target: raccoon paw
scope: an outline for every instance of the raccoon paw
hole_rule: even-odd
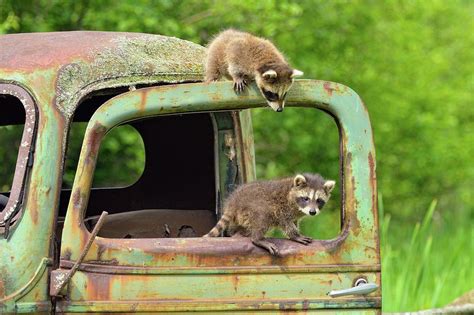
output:
[[[260,240],[252,240],[252,243],[255,245],[265,249],[271,254],[275,256],[280,256],[279,250],[277,246],[271,242],[264,240],[258,239]]]
[[[277,246],[273,244],[269,244],[269,245],[265,247],[269,252],[271,254],[275,256],[280,256],[279,250]]]
[[[304,236],[299,236],[291,239],[294,241],[305,245],[306,245],[310,244],[313,240],[312,238]]]
[[[233,87],[236,93],[242,93],[247,85],[247,81],[243,79],[236,79],[235,81],[234,79],[234,83]]]

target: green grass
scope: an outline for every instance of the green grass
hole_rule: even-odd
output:
[[[414,224],[402,224],[393,222],[389,214],[384,215],[383,204],[380,199],[379,204],[382,219],[380,228],[381,234],[383,297],[383,311],[411,311],[445,306],[456,298],[474,287],[473,264],[474,247],[473,222],[472,214],[458,214],[454,211],[450,213],[438,213],[436,209],[437,201],[433,201],[426,212],[422,221]]]

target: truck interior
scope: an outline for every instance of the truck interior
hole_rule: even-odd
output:
[[[121,187],[93,187],[84,220],[86,227],[91,231],[102,211],[109,212],[106,222],[99,232],[99,236],[110,238],[155,238],[178,237],[199,237],[208,232],[216,223],[216,202],[215,149],[214,128],[211,114],[204,113],[200,114],[176,115],[150,118],[127,123],[138,132],[143,141],[145,159],[143,172],[135,182]],[[84,122],[88,122],[94,111],[110,97],[99,96],[90,98],[78,106],[72,124]],[[58,224],[60,233],[72,190],[63,188],[61,193]],[[68,152],[67,156],[79,155],[80,152]],[[97,168],[102,158],[99,153]],[[103,142],[108,141],[106,135]]]

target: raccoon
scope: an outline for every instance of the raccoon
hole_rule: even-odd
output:
[[[216,237],[226,230],[229,235],[239,234],[250,237],[254,245],[267,249],[273,255],[279,255],[279,251],[275,244],[265,239],[265,235],[270,227],[280,227],[291,240],[306,245],[312,242],[312,238],[301,235],[297,226],[297,221],[305,215],[318,215],[325,204],[329,199],[336,181],[323,179],[319,174],[299,174],[295,176],[282,179],[249,183],[239,187],[229,196],[224,205],[224,213],[216,225],[205,237]]]
[[[205,82],[217,81],[223,76],[233,80],[234,84],[234,90],[238,93],[243,92],[250,81],[255,81],[261,93],[273,110],[280,112],[283,110],[287,93],[291,86],[295,77],[302,76],[303,72],[290,67],[283,56],[278,50],[269,40],[257,37],[245,32],[229,29],[218,34],[208,46],[208,50],[205,65]]]

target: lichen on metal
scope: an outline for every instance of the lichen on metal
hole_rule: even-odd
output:
[[[124,81],[129,82],[134,78],[133,83],[148,84],[160,82],[175,83],[186,81],[198,81],[202,79],[205,48],[196,44],[176,38],[154,35],[141,34],[132,37],[126,36],[118,36],[112,39],[110,47],[91,49],[89,56],[90,60],[86,62],[81,60],[63,66],[58,74],[57,87],[57,106],[66,112],[68,116],[72,115],[73,108],[70,102],[76,97],[75,93],[91,85],[100,85],[105,81],[112,81],[107,83],[107,87],[124,86]]]

